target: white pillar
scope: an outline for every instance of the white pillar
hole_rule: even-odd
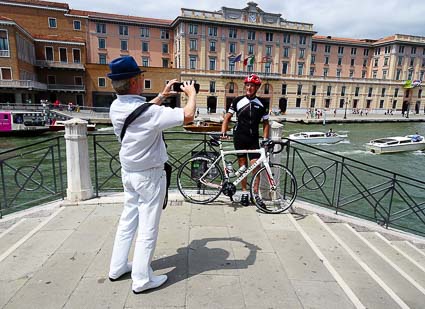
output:
[[[271,128],[270,132],[271,130],[270,138],[274,141],[280,142],[282,139],[283,129],[284,125],[276,121],[272,121],[270,126]],[[280,152],[280,153],[272,155],[271,161],[275,163],[279,163],[280,164],[282,160],[282,156],[283,152]],[[280,170],[274,170],[274,177],[276,182],[279,183],[280,175]],[[282,146],[280,145],[274,145],[276,151],[279,150]]]
[[[270,138],[275,141],[281,141],[283,130],[284,125],[276,121],[272,121],[270,127],[271,127],[271,131]]]
[[[87,122],[78,118],[74,118],[65,122],[66,157],[67,161],[67,200],[73,202],[85,200],[89,199],[93,197],[93,190],[90,175],[89,159],[87,135]]]

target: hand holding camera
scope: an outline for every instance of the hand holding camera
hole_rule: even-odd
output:
[[[184,83],[193,83],[193,85],[196,91],[196,93],[199,93],[200,87],[201,86],[197,83],[192,81],[187,81],[189,82],[177,82],[172,85],[172,90],[178,92],[184,92],[184,89],[183,91],[182,86],[184,86]]]

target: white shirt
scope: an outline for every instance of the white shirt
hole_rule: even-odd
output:
[[[182,125],[184,120],[184,113],[182,108],[172,108],[160,106],[154,104],[130,124],[121,143],[121,148],[119,154],[122,168],[126,171],[141,171],[155,167],[161,167],[168,159],[166,148],[162,138],[162,131],[169,128]],[[129,114],[139,106],[146,102],[146,98],[136,95],[118,95],[116,100],[114,100],[110,108],[110,116],[114,129],[114,133],[119,137],[125,120]]]

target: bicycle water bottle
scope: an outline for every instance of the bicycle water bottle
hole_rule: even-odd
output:
[[[246,165],[244,165],[240,167],[235,173],[236,177],[238,177],[244,173],[247,169]]]
[[[234,177],[235,176],[233,167],[232,162],[228,161],[226,161],[226,169],[228,173],[229,178],[230,177]]]

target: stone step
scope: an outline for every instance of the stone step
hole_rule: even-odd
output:
[[[310,215],[301,220],[297,221],[301,226],[346,284],[366,308],[393,308],[399,307],[409,308],[368,266],[358,259],[354,252],[350,248],[350,246],[341,239],[316,215]]]
[[[383,236],[377,232],[364,232],[360,234],[373,245],[377,249],[382,253],[393,263],[414,280],[419,285],[418,287],[425,295],[425,268],[418,264],[405,253],[397,248],[393,247],[390,242]]]
[[[46,218],[44,217],[40,218],[25,218],[21,219],[8,228],[3,231],[0,235],[0,255],[7,251],[11,247],[41,223]]]
[[[425,296],[416,282],[392,263],[381,253],[375,248],[359,233],[347,224],[343,223],[336,223],[329,226],[345,243],[349,245],[352,251],[356,253],[357,257],[369,266],[377,276],[383,280],[390,288],[393,291],[411,308],[423,308],[423,304],[425,303]]]
[[[409,242],[407,241],[392,241],[391,244],[404,252],[409,255],[409,257],[413,259],[413,260],[424,268],[425,268],[425,252],[415,246]]]
[[[301,297],[311,298],[309,302],[303,304],[305,308],[364,308],[364,307],[350,289],[346,289],[346,284],[341,284],[340,278],[335,275],[336,271],[316,246],[314,242],[304,230],[300,223],[308,216],[300,215],[289,216],[296,230],[290,234],[286,233],[280,236],[286,241],[280,245],[278,249],[282,250],[279,254],[282,258],[282,262],[285,266],[289,276],[298,285],[294,285],[297,290],[302,289],[306,289]]]

